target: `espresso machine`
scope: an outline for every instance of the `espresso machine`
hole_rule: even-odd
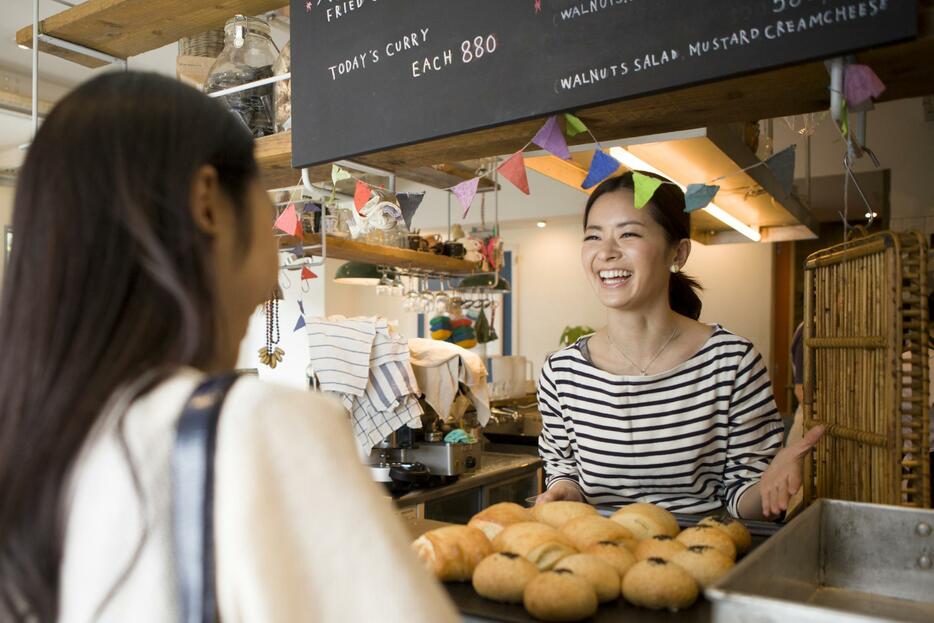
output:
[[[423,429],[399,428],[372,449],[367,459],[373,480],[384,483],[394,492],[448,484],[463,474],[475,471],[481,466],[482,444],[479,439],[472,443],[447,443],[443,441],[444,433],[436,414],[424,403]]]

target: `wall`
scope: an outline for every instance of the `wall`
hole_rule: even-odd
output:
[[[926,121],[921,97],[878,104],[868,116],[867,143],[879,159],[881,168],[891,168],[891,228],[899,230],[916,229],[934,235],[934,186],[931,182],[932,163],[934,163],[934,122]],[[811,171],[813,176],[842,174],[844,146],[842,139],[827,115],[819,126],[811,141]],[[803,178],[806,174],[804,149],[806,140],[790,130],[783,120],[775,120],[775,149],[779,150],[792,143],[798,143],[796,170],[796,177]],[[856,161],[853,167],[854,171],[867,171],[875,168],[868,156]],[[850,192],[855,192],[851,185]]]

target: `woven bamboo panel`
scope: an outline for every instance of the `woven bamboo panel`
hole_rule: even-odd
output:
[[[929,454],[927,291],[926,274],[927,250],[924,238],[918,233],[881,232],[825,249],[808,257],[805,271],[804,376],[804,402],[805,428],[826,425],[826,431],[811,460],[805,463],[805,500],[821,497],[915,507],[931,507]]]

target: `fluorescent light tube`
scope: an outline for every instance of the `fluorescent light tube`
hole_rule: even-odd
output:
[[[757,242],[761,241],[761,235],[758,229],[745,224],[712,202],[702,209],[709,214],[753,241]],[[609,149],[609,154],[629,169],[651,172],[670,180],[676,184],[684,191],[686,187],[674,180],[668,175],[647,163],[620,146],[615,146]]]

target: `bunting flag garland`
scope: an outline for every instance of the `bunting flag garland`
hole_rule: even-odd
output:
[[[453,187],[450,191],[458,198],[463,210],[462,218],[466,218],[466,216],[469,211],[472,202],[477,192],[480,177],[476,177],[460,183]]]
[[[300,243],[299,242],[292,250],[292,252],[295,256],[299,258],[304,256],[304,246]]]
[[[711,202],[716,194],[720,190],[720,185],[692,184],[688,184],[685,194],[685,207],[684,212],[689,213],[705,207]]]
[[[549,152],[559,158],[566,160],[570,158],[570,154],[566,140],[559,125],[557,116],[551,116],[533,138],[532,142],[539,147]]]
[[[293,332],[297,331],[305,327],[307,325],[303,316],[299,316],[296,323],[295,328],[294,326]]]
[[[370,199],[372,192],[370,186],[358,179],[356,182],[354,197],[354,204],[358,213],[360,213],[362,209]]]
[[[289,235],[301,235],[301,223],[294,204],[289,204],[289,206],[280,214],[275,223],[275,228]]]
[[[649,176],[643,174],[637,171],[633,171],[634,195],[634,208],[641,209],[649,202],[663,182],[662,180]]]
[[[586,190],[598,184],[613,175],[620,167],[621,163],[598,148],[595,152],[587,175],[581,186]]]
[[[786,195],[790,194],[792,190],[795,167],[795,151],[796,145],[793,144],[783,150],[769,157],[764,163],[772,172],[778,180]]]
[[[341,180],[351,179],[352,176],[349,172],[337,165],[332,165],[332,169],[331,174],[332,185],[337,185]]]
[[[579,118],[574,115],[569,113],[565,113],[566,127],[566,132],[568,136],[572,137],[585,132],[589,131],[587,127]]]
[[[871,106],[873,99],[877,99],[886,89],[885,85],[868,65],[858,64],[846,65],[844,77],[844,93],[849,110],[853,111],[864,110],[863,106],[867,104]]]
[[[304,280],[315,279],[319,277],[306,266],[303,266],[301,272],[301,279]]]
[[[526,195],[530,194],[523,154],[521,149],[512,155],[502,164],[498,167],[498,171],[510,182]]]
[[[396,198],[398,202],[407,229],[411,232],[411,224],[415,213],[420,206],[425,196],[425,192],[401,192],[396,194]]]

